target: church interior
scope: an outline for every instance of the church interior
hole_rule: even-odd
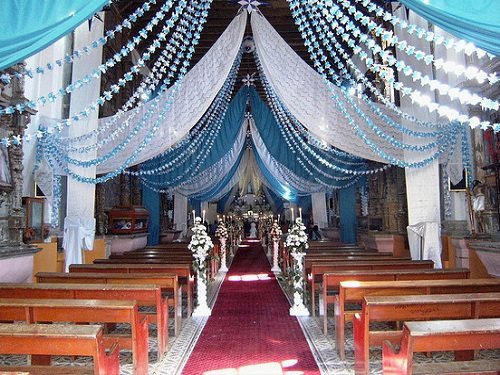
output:
[[[500,374],[500,1],[396,0],[80,0],[53,2],[0,1],[0,192],[0,374],[272,375],[355,374]]]

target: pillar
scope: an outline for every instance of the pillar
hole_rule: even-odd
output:
[[[342,242],[347,243],[357,243],[356,220],[356,197],[355,192],[356,190],[355,186],[350,186],[350,187],[339,190],[339,206],[340,228],[340,238]]]
[[[77,225],[90,227],[94,217],[95,185],[81,182],[68,176],[67,189],[67,209],[65,222]],[[88,104],[97,100],[100,92],[100,79],[93,80],[71,94],[70,109],[70,114],[77,113],[85,108]],[[89,55],[85,54],[73,62],[72,81],[76,81],[88,74],[102,62],[102,47],[94,49]],[[90,31],[87,21],[74,31],[74,49],[81,49],[103,35],[103,22],[96,21],[91,24]],[[77,248],[80,241],[75,237],[78,231],[67,231],[64,241],[70,248],[66,247],[66,268],[72,263],[83,263],[82,250]],[[76,137],[96,129],[98,122],[98,111],[94,111],[84,118],[69,127],[69,137]],[[95,178],[96,174],[95,168],[85,168],[70,166],[71,171],[81,176]],[[96,158],[96,152],[85,154],[88,159]],[[76,159],[81,158],[81,154],[73,155]],[[105,13],[100,13],[102,19]]]
[[[182,237],[185,237],[187,234],[187,229],[188,223],[187,219],[188,215],[187,216],[188,198],[178,193],[174,193],[174,226],[176,230],[182,230]]]
[[[435,252],[441,254],[440,227],[441,220],[440,209],[440,188],[439,165],[437,160],[427,166],[422,168],[406,168],[405,171],[407,195],[408,217],[408,222],[410,226],[422,222],[432,223],[433,231],[426,231],[426,235],[425,242],[438,244],[439,248]],[[426,108],[421,108],[417,103],[413,103],[409,96],[401,96],[401,109],[405,112],[414,115],[421,120],[435,122],[438,120],[434,114],[429,113]],[[413,87],[425,94],[429,95],[433,101],[437,101],[435,93],[428,90],[413,82],[411,78],[400,74],[399,79],[408,87]],[[431,66],[426,66],[423,61],[416,61],[412,59],[411,63],[414,68],[429,76],[432,80],[434,76]],[[430,49],[429,43],[424,40],[415,37],[410,39],[410,43],[415,46],[417,50],[421,50],[427,53],[434,53]],[[408,21],[427,30],[429,26],[427,21],[410,10]],[[401,8],[396,14],[403,19],[406,18],[405,10]],[[414,161],[410,153],[405,153],[405,161],[410,162]],[[438,267],[442,266],[439,259],[433,259]],[[397,54],[398,58],[405,59],[404,53]],[[431,139],[426,139],[422,141],[426,143]],[[419,158],[423,157],[420,153]],[[412,124],[406,124],[408,127]]]
[[[325,193],[313,193],[311,195],[312,207],[312,211],[314,223],[316,225],[320,228],[324,228],[328,227],[328,222],[326,202],[326,198]]]

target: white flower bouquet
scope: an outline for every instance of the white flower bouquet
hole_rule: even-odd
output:
[[[306,227],[303,224],[301,219],[297,218],[295,224],[291,226],[288,232],[285,242],[285,246],[290,249],[291,252],[305,252],[309,246],[308,241],[308,237],[305,231]]]
[[[187,248],[192,252],[195,259],[193,263],[194,268],[200,271],[201,277],[205,277],[206,263],[206,259],[210,252],[214,246],[210,237],[206,232],[206,227],[201,223],[201,219],[197,217],[195,221],[195,224],[192,228],[193,236],[192,234],[191,240]]]
[[[220,239],[224,239],[228,237],[228,231],[224,223],[222,222],[220,223],[219,223],[215,232],[215,236]]]
[[[282,231],[278,223],[278,222],[275,221],[272,225],[271,228],[270,233],[273,239],[273,240],[280,239],[282,235]]]

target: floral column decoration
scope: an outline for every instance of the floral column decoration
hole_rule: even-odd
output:
[[[221,251],[221,263],[220,267],[219,272],[227,272],[228,270],[226,263],[226,241],[228,237],[228,231],[224,223],[220,222],[215,233],[215,236],[220,239],[219,240],[221,245],[220,253]]]
[[[197,273],[197,305],[192,315],[195,316],[207,316],[211,315],[211,310],[208,306],[207,301],[207,257],[214,246],[211,239],[206,232],[206,227],[201,222],[201,218],[196,216],[194,225],[192,228],[193,235],[187,249],[192,251],[194,259],[193,266]]]
[[[303,224],[301,218],[297,218],[295,223],[289,230],[286,238],[285,245],[288,249],[293,259],[292,277],[294,294],[293,295],[293,305],[290,309],[290,315],[295,316],[309,316],[309,312],[304,303],[304,258],[309,245],[307,241],[308,239],[306,232],[305,233],[306,228]]]
[[[272,272],[276,273],[280,273],[281,271],[280,267],[278,265],[279,243],[282,235],[282,231],[277,221],[274,221],[274,222],[270,230],[271,240],[272,238],[273,254],[273,266],[271,270]]]
[[[228,234],[228,241],[225,242],[230,244],[228,249],[231,255],[234,255],[234,250],[235,244],[234,246],[235,230],[234,225],[230,222],[232,221],[228,221],[226,225],[226,227]]]

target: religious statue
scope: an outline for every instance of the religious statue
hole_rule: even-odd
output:
[[[250,231],[249,238],[256,238],[257,236],[257,230],[255,222],[252,222],[250,225]]]
[[[484,232],[483,213],[485,209],[485,202],[484,185],[478,180],[474,180],[472,184],[472,208],[474,216],[477,222],[477,228],[480,233]]]

